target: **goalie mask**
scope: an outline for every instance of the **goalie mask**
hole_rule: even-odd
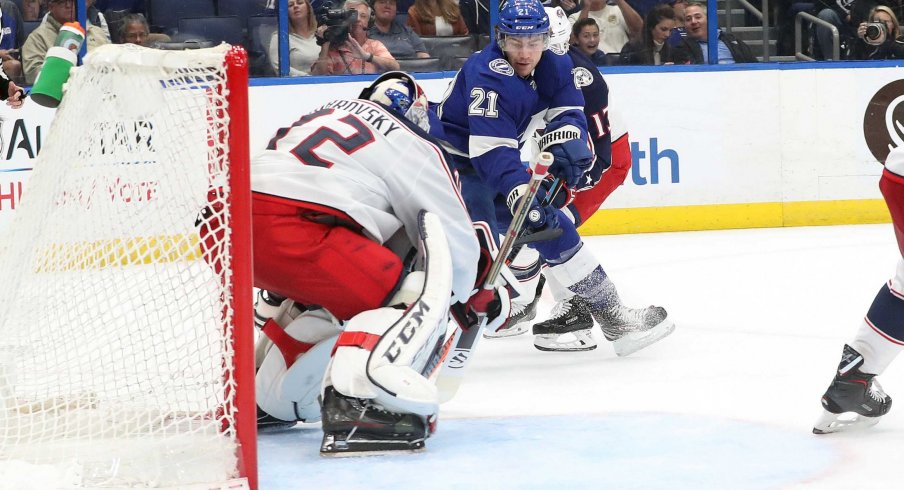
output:
[[[389,71],[378,78],[360,93],[359,98],[374,101],[392,110],[415,124],[426,132],[430,130],[428,115],[428,102],[424,92],[411,75],[400,71]]]

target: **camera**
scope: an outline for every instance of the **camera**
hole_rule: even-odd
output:
[[[887,33],[886,25],[882,22],[868,22],[865,26],[866,30],[864,36],[864,41],[869,44],[874,45],[879,45],[886,41]]]
[[[358,15],[357,10],[334,9],[331,2],[326,2],[317,10],[317,16],[318,24],[327,26],[322,39],[318,39],[318,44],[329,42],[334,46],[340,45],[348,41],[351,25],[357,21]]]

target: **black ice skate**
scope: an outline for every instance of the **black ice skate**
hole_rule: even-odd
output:
[[[511,311],[509,319],[506,323],[496,331],[492,331],[485,330],[483,334],[484,338],[499,338],[515,336],[525,333],[531,326],[531,322],[536,316],[536,311],[539,300],[545,284],[545,277],[541,275],[538,282],[534,299],[527,305],[512,303]]]
[[[596,349],[597,345],[590,335],[593,325],[593,321],[587,301],[579,296],[572,297],[556,304],[551,314],[550,318],[533,326],[534,344],[537,349],[545,351],[584,351]]]
[[[656,342],[667,336],[674,331],[675,325],[669,318],[665,309],[657,306],[651,306],[644,308],[629,308],[619,304],[615,306],[601,310],[591,310],[592,316],[599,324],[606,339],[612,342],[615,353],[619,356],[627,356]]]
[[[322,404],[322,422],[324,435],[320,451],[322,456],[359,456],[399,451],[410,452],[422,451],[425,447],[425,439],[429,436],[428,427],[423,417],[387,411],[365,400],[345,396],[337,392],[331,385],[325,391]]]
[[[813,427],[813,434],[823,434],[873,426],[890,410],[892,400],[882,389],[874,375],[861,372],[859,368],[864,362],[863,357],[849,345],[845,345],[841,361],[834,379],[821,400],[824,409],[822,415]]]

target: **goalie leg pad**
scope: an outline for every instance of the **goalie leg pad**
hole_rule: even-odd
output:
[[[272,319],[266,323],[263,330],[264,334],[271,343],[256,374],[255,381],[257,403],[261,410],[280,420],[313,422],[320,419],[320,406],[317,398],[324,371],[329,362],[331,351],[338,337],[339,325],[329,313],[322,309],[306,311],[290,323],[284,330]]]
[[[424,266],[423,289],[419,297],[404,310],[386,307],[362,312],[350,320],[341,336],[323,384],[324,391],[331,386],[340,394],[350,397],[369,400],[383,408],[396,412],[417,414],[428,418],[438,412],[438,395],[434,383],[426,377],[438,361],[447,324],[452,278],[451,257],[441,223],[435,215],[423,212],[420,217],[419,243],[418,247]]]

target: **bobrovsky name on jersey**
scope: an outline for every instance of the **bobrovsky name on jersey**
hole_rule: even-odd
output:
[[[678,153],[675,149],[663,147],[657,137],[650,137],[646,145],[641,142],[634,141],[630,142],[632,163],[631,172],[631,181],[637,186],[665,184],[669,183],[676,184],[680,182],[680,158]]]

